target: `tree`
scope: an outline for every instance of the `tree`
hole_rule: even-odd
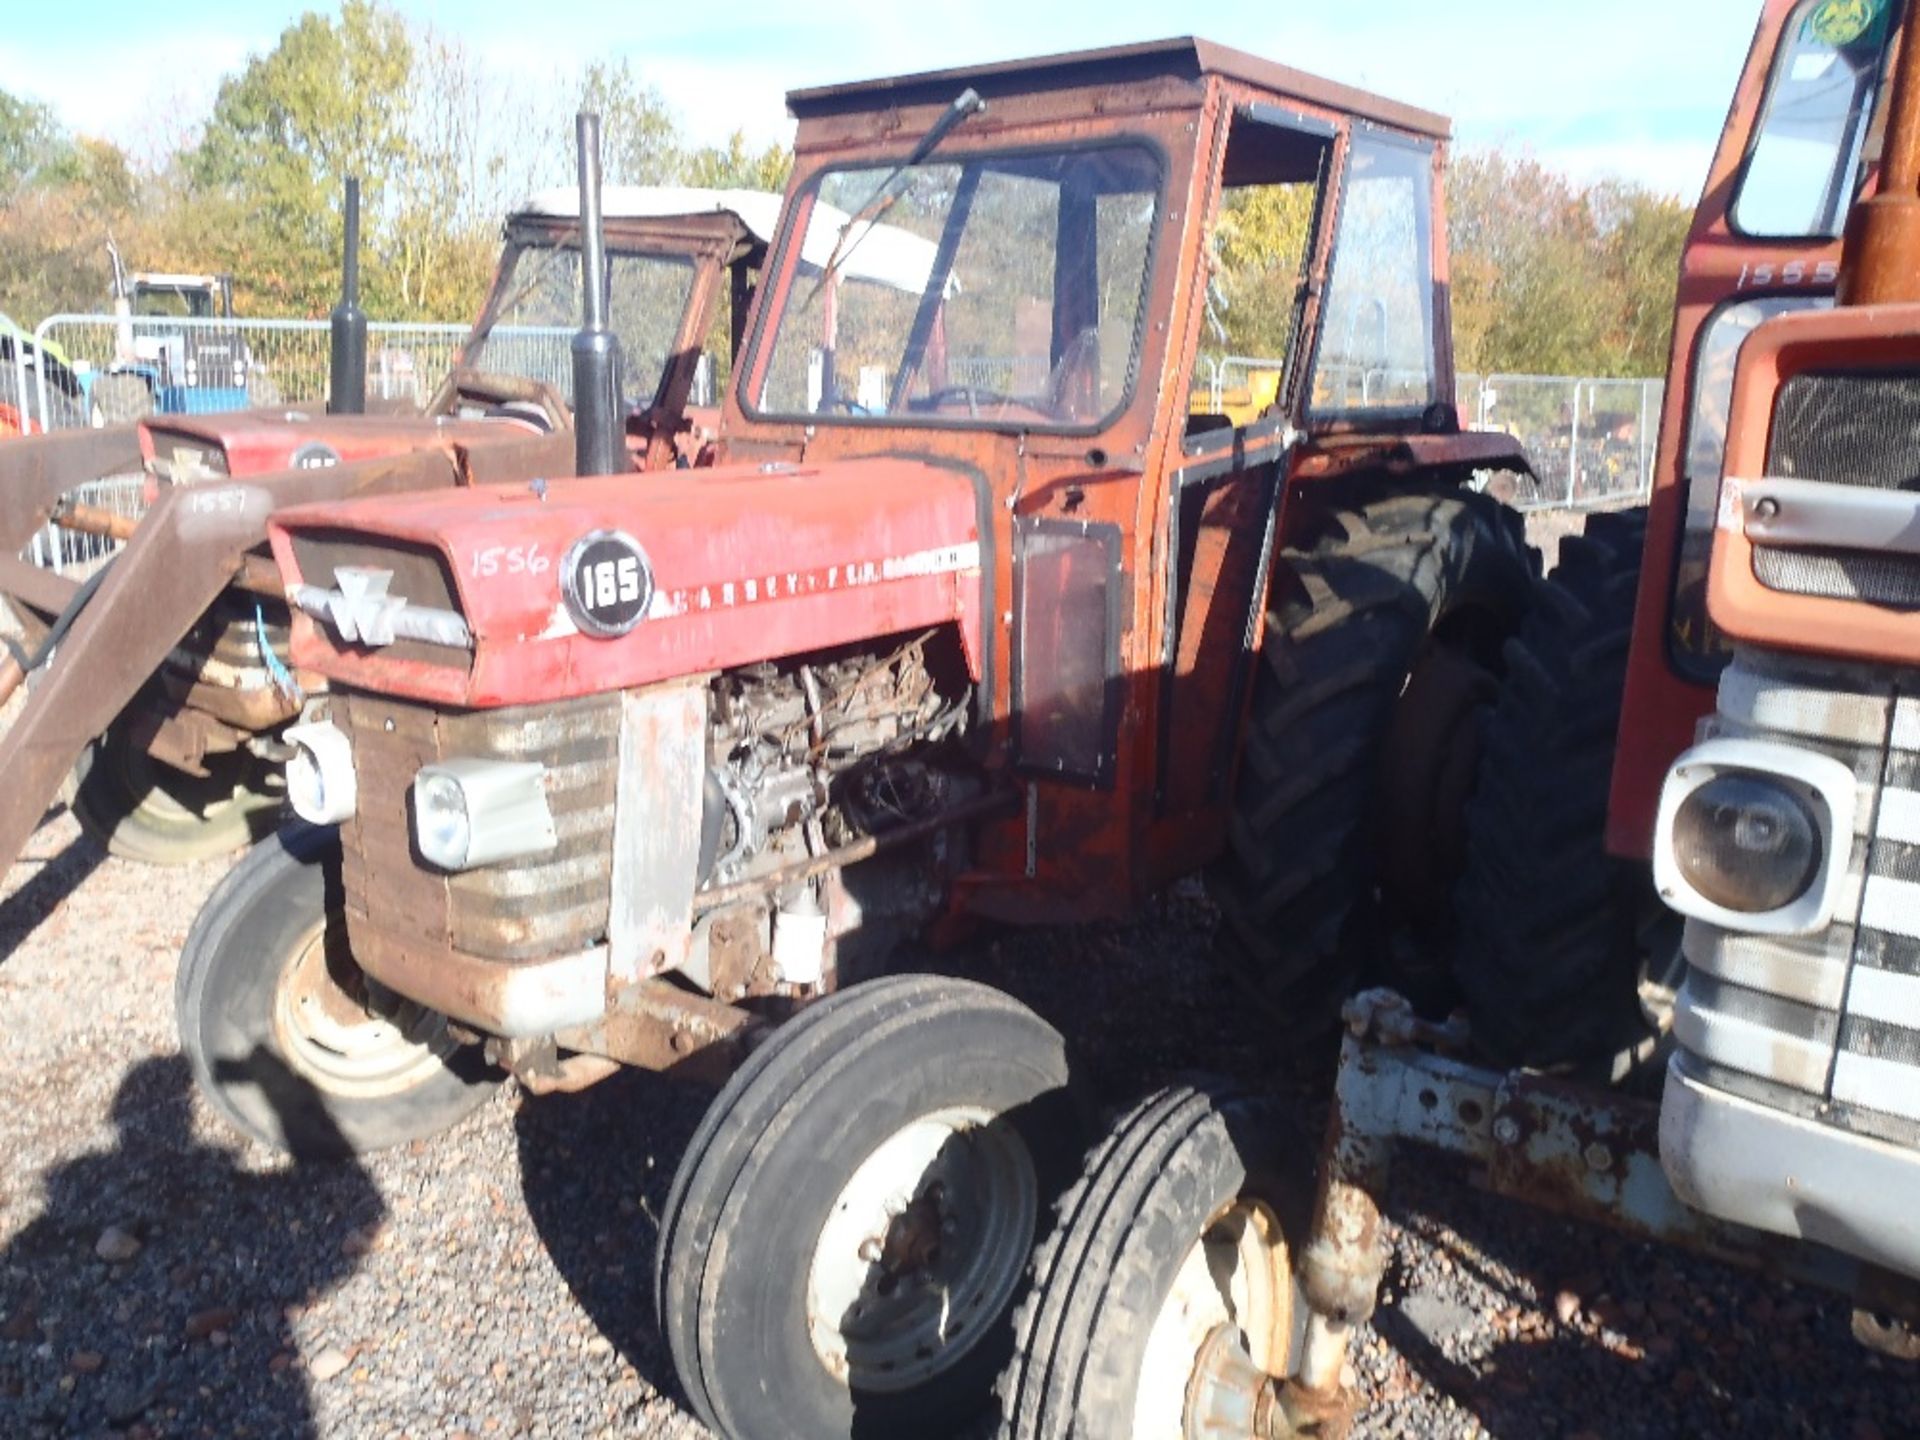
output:
[[[683,164],[683,148],[676,117],[657,90],[638,79],[627,59],[616,63],[592,62],[583,71],[579,86],[579,109],[595,112],[602,118],[602,167],[608,183],[659,184],[677,180]],[[572,154],[571,116],[567,123],[568,154]]]
[[[67,160],[71,152],[71,143],[61,130],[51,109],[42,103],[21,98],[0,89],[0,201]]]
[[[724,145],[700,147],[687,155],[681,170],[681,178],[689,185],[717,188],[741,188],[779,193],[784,191],[792,166],[792,153],[786,146],[774,144],[755,151],[750,147],[744,132],[735,130]]]
[[[274,49],[222,82],[205,133],[189,161],[190,174],[207,198],[224,202],[205,233],[251,304],[272,313],[321,314],[335,295],[342,233],[340,202],[348,176],[360,177],[365,212],[380,217],[388,189],[411,161],[407,127],[413,46],[402,20],[375,0],[343,0],[337,21],[309,11],[282,33]],[[377,273],[369,287],[374,306],[391,298]]]

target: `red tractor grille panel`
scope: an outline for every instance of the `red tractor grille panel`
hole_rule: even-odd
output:
[[[359,812],[342,827],[344,888],[350,927],[363,922],[390,938],[505,962],[577,953],[605,939],[610,908],[613,824],[620,710],[617,695],[595,696],[564,703],[483,711],[453,711],[354,692],[335,693],[333,721],[350,735],[357,778]],[[546,767],[549,803],[559,842],[548,852],[448,876],[418,857],[413,841],[410,789],[421,766],[461,756],[537,762]]]

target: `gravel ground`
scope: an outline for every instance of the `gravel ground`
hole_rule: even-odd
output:
[[[171,978],[188,927],[225,863],[162,872],[106,859],[56,814],[0,886],[0,1001],[9,1022],[0,1068],[0,1436],[646,1436],[669,1440],[705,1434],[682,1409],[651,1314],[649,1274],[657,1213],[705,1096],[646,1075],[624,1075],[581,1095],[532,1100],[507,1091],[451,1134],[351,1166],[299,1169],[237,1139],[200,1102],[175,1046]],[[1450,1166],[1404,1162],[1388,1210],[1393,1259],[1382,1313],[1354,1349],[1363,1437],[1817,1436],[1861,1440],[1917,1434],[1912,1373],[1855,1349],[1843,1304],[1548,1219],[1476,1190]],[[1280,1063],[1243,1009],[1207,980],[1205,906],[1184,895],[1135,924],[983,941],[938,963],[1016,992],[1065,1029],[1097,1091],[1117,1109],[1149,1084],[1202,1067],[1259,1080]]]

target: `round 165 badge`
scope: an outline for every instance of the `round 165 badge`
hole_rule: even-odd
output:
[[[621,531],[599,529],[582,537],[569,549],[561,568],[563,595],[570,615],[583,633],[600,638],[614,638],[630,632],[645,614],[653,596],[654,578],[649,561],[636,540]]]

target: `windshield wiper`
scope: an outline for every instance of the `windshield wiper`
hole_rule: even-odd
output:
[[[840,228],[832,251],[806,301],[806,308],[811,306],[822,288],[836,277],[839,268],[872,230],[879,217],[897,198],[895,189],[906,172],[923,162],[957,125],[986,108],[986,103],[974,88],[968,87],[950,105],[918,141],[909,155],[892,170]],[[862,226],[859,235],[850,239],[856,226]]]

